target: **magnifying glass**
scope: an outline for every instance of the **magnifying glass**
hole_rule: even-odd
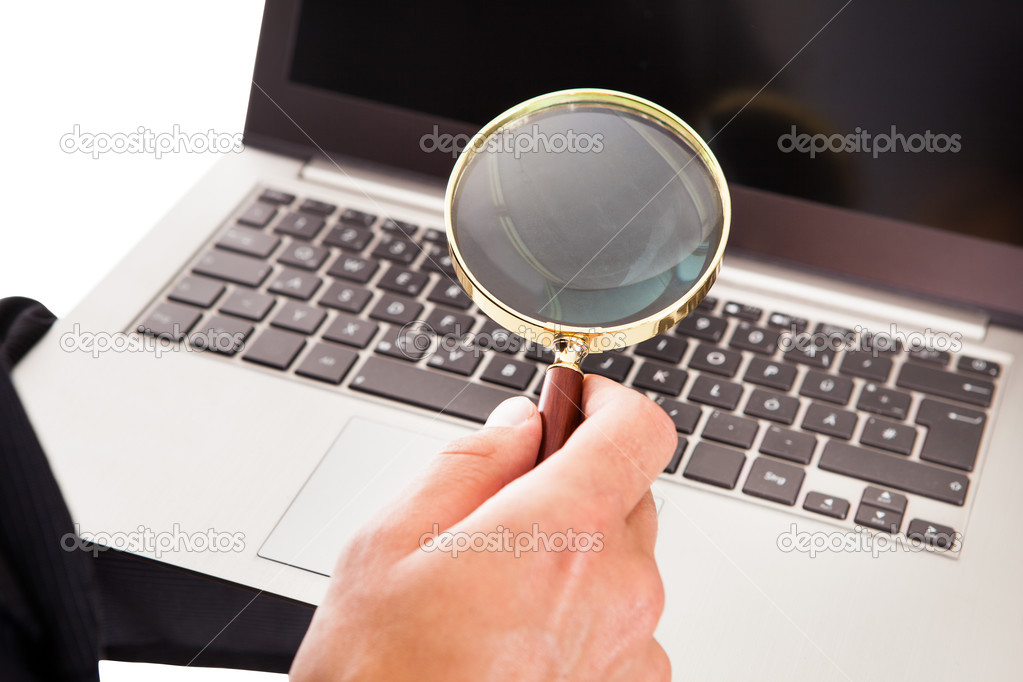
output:
[[[722,170],[704,141],[681,119],[658,105],[631,95],[609,90],[583,89],[554,92],[527,101],[498,116],[476,135],[458,159],[447,186],[445,211],[448,240],[457,278],[481,311],[510,331],[554,350],[555,359],[546,372],[538,407],[543,421],[543,439],[537,463],[559,449],[581,420],[582,361],[587,354],[616,350],[668,331],[700,303],[716,279],[729,230],[730,200]]]

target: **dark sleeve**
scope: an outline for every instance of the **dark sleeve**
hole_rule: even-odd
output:
[[[11,382],[9,371],[51,325],[55,317],[39,303],[23,298],[0,298],[0,680],[86,680],[98,682],[99,642],[90,565],[86,553],[65,550],[61,540],[73,530],[72,520],[35,434]]]

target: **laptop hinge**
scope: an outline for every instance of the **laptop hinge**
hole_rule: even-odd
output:
[[[352,159],[340,158],[330,159],[318,156],[308,161],[302,168],[299,175],[304,180],[325,185],[371,199],[400,204],[416,209],[439,213],[444,213],[444,183],[439,180],[410,175],[398,170],[391,170]]]

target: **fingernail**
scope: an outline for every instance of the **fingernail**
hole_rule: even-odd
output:
[[[509,427],[521,424],[531,418],[536,409],[532,401],[522,395],[504,401],[495,408],[485,423],[485,427]]]

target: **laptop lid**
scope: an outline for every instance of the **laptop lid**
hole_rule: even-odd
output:
[[[639,94],[671,109],[698,128],[718,156],[732,185],[735,216],[729,250],[986,312],[992,321],[1023,328],[1023,213],[1016,127],[1023,105],[1012,48],[1023,7],[990,1],[964,6],[950,2],[903,3],[788,0],[767,6],[754,0],[653,2],[517,3],[511,6],[448,1],[426,5],[267,0],[245,131],[246,144],[303,158],[321,155],[351,157],[437,179],[446,178],[462,145],[490,118],[517,102],[548,91],[572,87],[607,87]]]

